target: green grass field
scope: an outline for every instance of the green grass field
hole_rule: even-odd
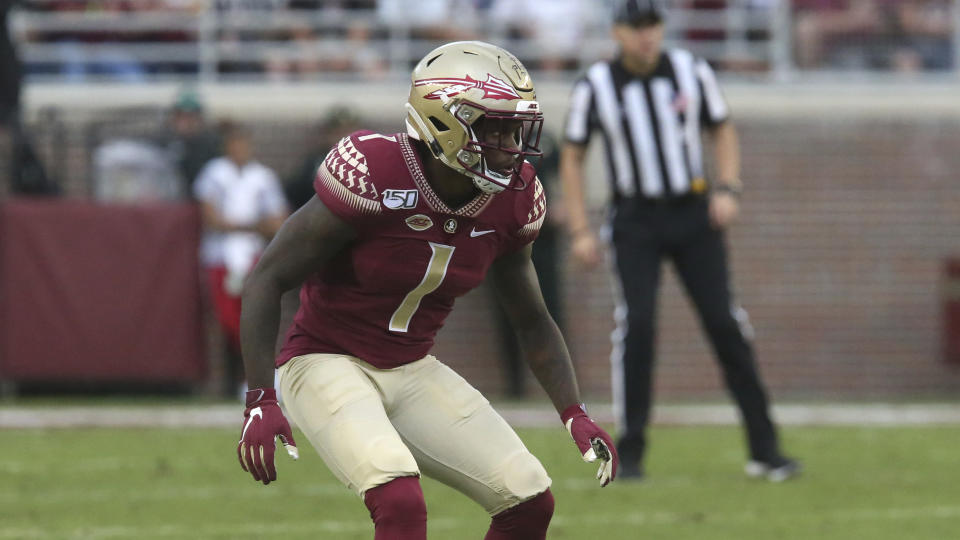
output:
[[[960,538],[960,427],[871,428],[792,427],[785,430],[786,446],[804,461],[808,471],[796,480],[779,485],[745,478],[740,431],[733,427],[654,427],[648,479],[641,483],[616,483],[601,490],[593,479],[594,466],[582,463],[562,429],[526,429],[519,432],[553,477],[557,508],[548,538],[585,540],[650,539],[944,540]],[[373,529],[362,501],[335,481],[301,435],[301,460],[295,463],[279,455],[279,482],[266,487],[255,483],[239,468],[235,455],[236,430],[146,429],[0,430],[0,539],[262,539],[371,539]],[[431,539],[482,539],[489,518],[467,498],[433,481],[424,480]]]

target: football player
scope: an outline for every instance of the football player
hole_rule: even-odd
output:
[[[279,437],[293,458],[298,455],[289,425],[276,401],[274,368],[287,410],[336,477],[363,499],[373,519],[376,539],[426,539],[426,509],[418,477],[423,473],[459,490],[483,506],[493,519],[486,540],[544,539],[554,506],[547,472],[485,398],[461,377],[428,353],[456,298],[480,285],[487,273],[518,337],[530,367],[547,392],[585,461],[600,461],[597,478],[604,486],[616,476],[618,460],[611,438],[586,415],[564,339],[545,308],[529,251],[543,221],[546,205],[543,189],[527,157],[536,157],[543,118],[529,74],[517,58],[501,48],[481,42],[453,42],[427,54],[413,70],[405,132],[388,134],[358,131],[342,139],[328,154],[314,180],[315,196],[284,223],[247,280],[243,294],[242,347],[249,387],[238,455],[242,467],[265,485],[277,478],[274,462],[275,438]],[[273,358],[282,292],[300,286],[301,305],[278,356]]]

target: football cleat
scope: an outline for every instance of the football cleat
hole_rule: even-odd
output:
[[[791,478],[799,474],[802,470],[801,464],[795,460],[781,456],[777,456],[772,459],[767,461],[755,460],[748,461],[744,469],[745,473],[750,477],[755,478],[759,478],[763,477],[772,482],[782,482]]]

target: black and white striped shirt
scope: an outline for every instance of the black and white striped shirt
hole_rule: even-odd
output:
[[[714,126],[728,119],[728,107],[718,85],[714,74],[707,62],[682,49],[672,49],[664,52],[656,69],[647,77],[638,77],[626,71],[619,60],[598,62],[590,67],[574,86],[565,129],[565,140],[579,144],[587,144],[594,129],[600,129],[604,135],[609,173],[615,200],[634,197],[661,198],[680,196],[705,189],[701,126]]]

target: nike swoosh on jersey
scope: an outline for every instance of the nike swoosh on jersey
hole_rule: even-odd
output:
[[[475,229],[477,228],[473,228],[470,233],[470,237],[473,238],[494,232],[496,231],[493,229],[489,230],[485,230],[479,231]]]
[[[245,425],[244,426],[241,437],[241,441],[245,439],[245,434],[251,423],[254,417],[262,418],[262,411],[260,407],[255,407],[257,408],[252,409]]]

